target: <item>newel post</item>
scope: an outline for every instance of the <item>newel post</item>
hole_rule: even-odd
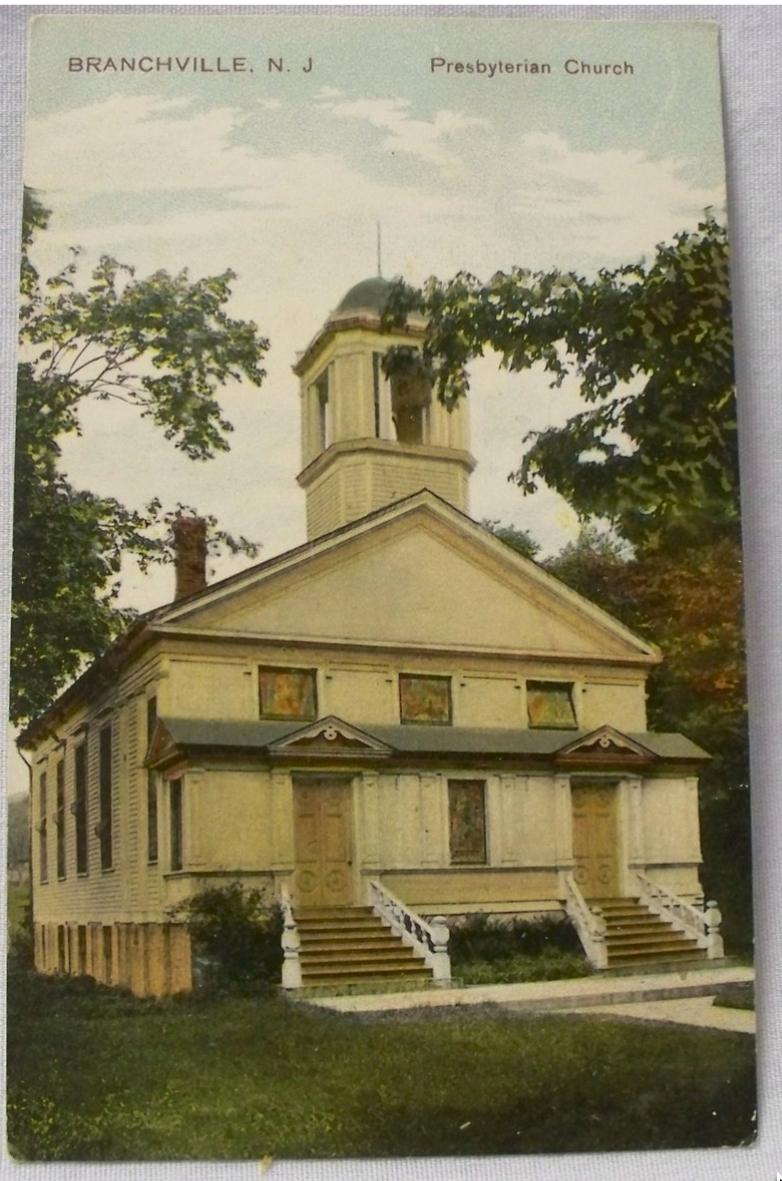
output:
[[[608,951],[606,940],[607,926],[603,911],[600,907],[593,907],[591,912],[595,920],[592,933],[593,943],[593,966],[598,970],[604,970],[608,968]]]
[[[704,916],[707,936],[707,959],[722,959],[724,955],[724,942],[720,932],[720,928],[722,920],[722,915],[716,902],[712,900],[707,902]]]
[[[447,949],[447,945],[450,937],[450,932],[444,916],[434,916],[430,922],[433,959],[432,968],[434,981],[441,984],[451,981],[451,964]]]
[[[283,927],[281,942],[283,953],[282,978],[281,983],[284,990],[300,989],[303,985],[300,955],[301,941],[293,913],[287,888],[283,887],[282,893]]]

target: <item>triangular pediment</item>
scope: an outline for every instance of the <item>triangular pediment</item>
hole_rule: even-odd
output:
[[[392,752],[388,745],[333,715],[323,718],[268,745],[271,755],[307,753],[339,758],[359,755],[365,756],[386,757]]]
[[[152,767],[160,765],[173,756],[180,753],[179,748],[162,719],[158,719],[155,724],[144,760],[145,765]]]
[[[457,650],[530,653],[579,658],[620,658],[653,665],[659,658],[656,649],[453,508],[426,490],[326,537],[255,568],[161,614],[153,626],[183,632],[340,644],[349,643]]]
[[[647,763],[655,760],[657,756],[651,750],[607,724],[586,735],[583,735],[559,749],[556,756],[558,762],[580,762]]]

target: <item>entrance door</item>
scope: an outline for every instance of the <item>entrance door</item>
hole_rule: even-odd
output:
[[[350,780],[309,777],[294,780],[295,847],[296,861],[295,881],[298,907],[350,906],[353,900],[352,875],[351,806],[352,788]]]
[[[574,879],[586,899],[616,898],[618,887],[616,804],[616,787],[592,782],[591,784],[574,784],[571,789],[573,824]]]

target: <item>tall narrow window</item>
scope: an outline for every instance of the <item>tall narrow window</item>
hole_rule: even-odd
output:
[[[48,880],[48,851],[47,812],[48,805],[47,796],[47,774],[44,770],[40,775],[39,782],[39,822],[38,826],[39,842],[39,871],[40,883],[45,884]]]
[[[147,748],[151,744],[157,720],[157,699],[154,694],[147,699],[146,708],[147,717],[146,722],[146,736]]]
[[[112,930],[111,926],[102,926],[103,960],[103,979],[105,983],[111,984],[113,981],[113,959]]]
[[[159,844],[158,833],[158,786],[156,773],[150,770],[147,774],[147,858],[149,864],[157,864]]]
[[[156,864],[158,860],[159,839],[158,834],[158,785],[156,773],[150,770],[147,774],[147,860],[149,864]],[[157,701],[156,696],[150,696],[147,701],[147,747],[149,748],[157,721]]]
[[[56,847],[57,875],[58,879],[64,879],[66,875],[65,840],[65,762],[62,758],[56,767]]]
[[[329,418],[328,408],[329,398],[329,391],[328,368],[318,379],[315,383],[315,387],[317,399],[318,423],[318,441],[320,450],[324,450],[330,445]]]
[[[113,816],[112,751],[112,733],[111,724],[100,730],[99,741],[99,786],[100,820],[99,824],[100,862],[102,869],[111,869],[113,864]]]
[[[373,356],[373,388],[374,410],[374,435],[377,439],[381,437],[381,389],[382,367],[381,369],[382,355],[374,351]]]
[[[170,782],[170,858],[172,870],[181,870],[183,865],[183,820],[182,779],[175,779]]]
[[[74,800],[76,851],[76,866],[77,874],[86,874],[88,870],[88,842],[87,838],[88,828],[87,801],[87,750],[86,741],[76,747],[74,754]]]
[[[448,780],[449,804],[450,856],[452,864],[476,865],[486,863],[485,783],[481,780]]]

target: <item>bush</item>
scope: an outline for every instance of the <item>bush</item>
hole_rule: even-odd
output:
[[[194,983],[196,987],[209,991],[269,991],[280,982],[282,959],[282,912],[277,904],[269,904],[260,891],[246,888],[239,882],[233,882],[227,886],[208,888],[177,905],[171,917],[184,918],[190,933],[193,950]]]
[[[554,950],[583,956],[583,951],[577,934],[570,920],[556,915],[548,915],[530,919],[517,918],[507,922],[493,920],[487,915],[469,916],[465,923],[452,929],[448,947],[454,966],[475,962],[497,963],[519,957],[535,957]]]

